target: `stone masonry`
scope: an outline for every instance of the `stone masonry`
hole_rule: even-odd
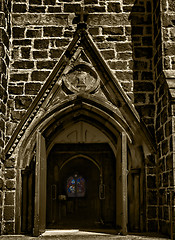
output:
[[[5,160],[4,151],[6,145],[20,121],[35,98],[55,65],[59,60],[71,41],[80,18],[81,5],[84,5],[84,19],[87,24],[88,30],[106,62],[118,80],[137,110],[142,120],[151,134],[156,146],[157,154],[148,156],[145,162],[146,182],[147,186],[146,193],[147,212],[146,231],[159,232],[170,236],[173,228],[175,240],[175,198],[174,194],[175,182],[175,130],[174,126],[175,116],[175,86],[174,82],[175,76],[175,5],[174,0],[115,0],[34,0],[0,0],[0,157],[0,223],[0,229],[3,234],[15,233],[15,170],[16,163],[14,159]]]

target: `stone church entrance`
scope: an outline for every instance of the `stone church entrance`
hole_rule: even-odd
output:
[[[81,229],[105,227],[115,228],[116,210],[116,195],[115,159],[113,153],[108,144],[102,143],[97,143],[95,144],[56,144],[51,151],[48,158],[47,167],[47,205],[46,228],[77,228]]]

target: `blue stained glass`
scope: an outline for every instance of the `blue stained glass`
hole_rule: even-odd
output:
[[[67,193],[68,197],[84,197],[85,195],[85,190],[86,192],[85,185],[85,179],[83,177],[79,176],[77,176],[77,173],[74,177],[72,176],[69,177],[67,181]]]

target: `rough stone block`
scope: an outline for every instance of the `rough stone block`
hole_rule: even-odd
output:
[[[72,13],[79,12],[80,12],[81,8],[80,4],[64,4],[64,12],[72,12],[70,13],[74,12]]]
[[[125,36],[115,35],[111,35],[107,37],[106,40],[109,41],[119,42],[123,42],[126,41],[126,37]]]
[[[153,72],[151,71],[145,71],[141,73],[141,79],[144,80],[151,80],[152,82],[153,78]]]
[[[14,2],[13,7],[13,12],[16,13],[22,13],[26,12],[26,4],[15,4]]]
[[[13,192],[6,192],[5,195],[5,205],[14,205],[15,197],[15,193]]]
[[[12,120],[17,121],[17,122],[21,120],[24,115],[24,111],[12,111],[11,116]]]
[[[10,75],[10,81],[12,82],[25,81],[25,82],[28,81],[28,73],[14,73]]]
[[[116,43],[115,47],[117,52],[123,52],[128,51],[132,51],[132,44],[130,43]]]
[[[103,27],[102,29],[102,33],[106,35],[123,35],[124,32],[123,27]]]
[[[29,4],[41,5],[42,3],[42,1],[40,0],[29,0]]]
[[[9,93],[15,95],[22,95],[23,93],[23,86],[9,86]]]
[[[175,43],[173,42],[169,43],[168,41],[168,43],[164,43],[164,51],[165,55],[169,56],[173,55],[173,54],[175,51]]]
[[[95,28],[91,27],[89,30],[89,33],[92,35],[99,35],[99,28],[97,27],[93,27]]]
[[[118,70],[120,70],[124,69],[124,71],[127,67],[127,61],[108,61],[108,63],[111,69]]]
[[[14,61],[13,65],[12,63],[13,68],[20,69],[32,69],[34,66],[34,62],[32,61],[25,60],[27,61]]]
[[[42,32],[42,30],[40,29],[28,29],[26,33],[26,37],[29,38],[41,38]]]
[[[51,13],[57,13],[61,12],[61,6],[52,6],[54,7],[50,6],[48,8],[48,12]]]
[[[152,46],[153,45],[152,41],[152,37],[150,36],[144,36],[146,37],[142,37],[142,42],[144,46]]]
[[[133,76],[132,72],[130,71],[123,71],[119,70],[121,71],[116,71],[115,74],[118,80],[119,79],[121,81],[126,81],[127,78],[128,82],[130,80],[132,80]]]
[[[44,0],[43,3],[43,4],[48,5],[55,5],[56,4],[56,0]]]
[[[37,64],[37,68],[40,69],[53,69],[54,65],[55,67],[56,61],[38,61]]]
[[[47,49],[49,45],[49,40],[47,39],[35,39],[34,42],[34,48],[39,49]]]
[[[108,12],[114,12],[118,13],[121,12],[120,2],[108,2],[107,8]]]
[[[46,8],[44,7],[46,6],[29,6],[29,12],[32,13],[45,13]]]
[[[39,83],[26,83],[25,86],[25,93],[30,95],[34,95],[38,94],[39,91],[41,87],[41,84]]]
[[[62,34],[63,28],[62,27],[58,27],[54,26],[55,27],[44,27],[43,30],[44,32],[44,36],[55,37],[60,37]]]
[[[132,34],[131,32],[132,36],[137,35],[143,35],[143,28],[144,30],[143,26],[133,26],[132,29]]]
[[[88,26],[95,26],[99,25],[112,26],[130,25],[129,19],[128,18],[128,14],[98,14],[95,13],[90,15],[89,14],[87,22]]]
[[[22,109],[20,110],[24,109],[28,109],[28,108],[32,102],[32,98],[28,96],[17,96],[19,97],[15,97],[15,108],[18,109]]]
[[[154,83],[150,82],[135,82],[134,85],[134,91],[140,92],[138,91],[148,92],[146,91],[150,92],[148,91],[154,91]]]
[[[141,13],[139,12],[144,13],[145,11],[145,7],[143,6],[136,6],[136,5],[132,7],[132,13],[136,12],[134,13]]]
[[[106,11],[105,6],[86,6],[85,8],[85,12],[92,13],[97,12],[95,13],[100,12],[105,12]]]
[[[164,134],[163,127],[162,127],[157,131],[156,135],[158,143],[164,139]]]
[[[45,58],[45,59],[48,58],[48,52],[46,51],[33,51],[33,57],[34,59]]]
[[[142,58],[151,59],[153,54],[152,55],[152,51],[153,51],[151,47],[135,47],[134,50],[134,57],[137,58]]]
[[[5,206],[4,209],[4,220],[9,221],[10,220],[14,220],[14,206]]]
[[[166,138],[162,143],[162,151],[163,155],[166,155],[168,153],[169,149],[168,141]]]
[[[132,59],[132,52],[122,52],[124,53],[121,52],[117,54],[118,58],[118,59],[123,60],[127,60],[127,61],[131,59]]]
[[[59,49],[50,49],[50,57],[54,59],[55,58],[60,58],[63,52],[63,50]],[[45,67],[44,66],[44,68],[45,68]]]
[[[51,71],[33,71],[31,77],[32,81],[45,81],[48,76],[50,72]]]
[[[173,155],[171,154],[172,155],[168,155],[166,158],[166,168],[167,170],[171,170],[173,167]]]
[[[41,26],[41,25],[46,26],[54,26],[52,25],[61,26],[66,26],[68,22],[68,15],[66,14],[45,14],[31,14],[25,13],[27,14],[15,14],[14,12],[12,20],[12,24],[15,26],[17,25],[26,26],[30,25]]]
[[[172,123],[170,120],[167,124],[166,122],[165,129],[165,135],[166,137],[170,136],[171,133],[172,135]]]
[[[115,58],[115,54],[114,50],[109,50],[111,49],[107,50],[102,50],[101,52],[103,56],[106,60],[110,59],[114,59]]]
[[[22,47],[21,50],[21,54],[23,59],[29,59],[30,58],[30,54],[31,48],[29,47]]]
[[[13,38],[24,38],[24,34],[25,28],[21,27],[23,28],[19,27],[13,27],[12,31],[13,35]]]
[[[24,46],[31,45],[31,40],[27,39],[23,39],[25,40],[13,40],[13,45],[19,45],[17,46],[22,45]]]
[[[98,0],[84,0],[84,4],[86,5],[87,4],[98,4]]]
[[[146,101],[146,94],[142,93],[134,93],[134,102],[137,103],[145,103]]]

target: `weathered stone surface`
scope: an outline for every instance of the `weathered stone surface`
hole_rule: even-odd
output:
[[[36,95],[39,91],[41,87],[41,84],[39,83],[26,83],[25,88],[25,93],[31,95]]]
[[[21,73],[12,73],[10,76],[10,80],[11,82],[26,81],[28,80],[28,73],[23,73],[25,74]]]
[[[67,25],[68,21],[68,14],[51,14],[53,15],[47,14],[36,14],[29,13],[25,14],[13,14],[12,23],[15,26],[22,25],[20,26],[35,25],[46,25],[50,26],[55,25],[63,26]]]
[[[44,30],[44,36],[55,37],[60,37],[62,34],[63,28],[61,27],[44,27],[43,32]]]
[[[116,12],[114,13],[118,12],[117,13],[121,12],[121,10],[120,3],[118,2],[108,2],[107,8],[108,12]]]
[[[50,72],[48,71],[33,71],[31,76],[31,80],[34,81],[45,81],[48,76]]]
[[[15,108],[18,109],[28,109],[28,108],[32,102],[32,98],[27,96],[17,96],[19,97],[15,97]]]
[[[104,15],[96,14],[91,14],[88,18],[87,24],[91,26],[98,25],[103,25],[114,26],[129,25],[128,14],[122,14],[118,13],[120,14],[102,14]]]

